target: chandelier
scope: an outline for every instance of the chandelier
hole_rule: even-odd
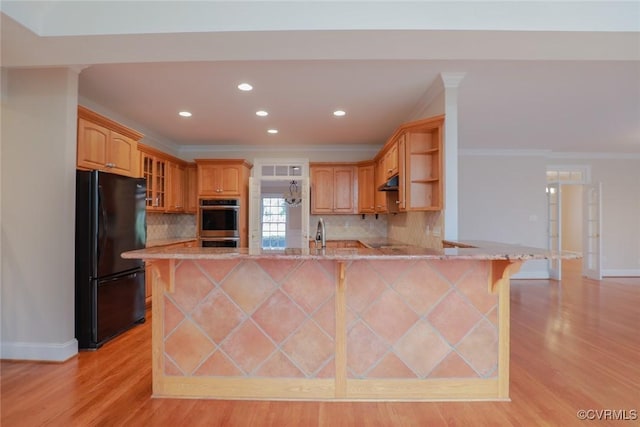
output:
[[[302,196],[297,184],[298,183],[294,180],[290,182],[289,191],[284,193],[283,197],[285,201],[289,206],[294,207],[299,206],[302,201]]]

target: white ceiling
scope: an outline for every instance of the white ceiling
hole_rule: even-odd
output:
[[[557,152],[640,153],[640,3],[636,2],[404,2],[240,2],[134,2],[2,1],[2,67],[78,66],[81,70],[79,97],[140,125],[141,131],[177,148],[206,145],[292,146],[382,144],[400,123],[414,117],[441,72],[465,72],[459,91],[459,146],[466,149],[549,150]],[[245,80],[254,85],[253,92],[240,93],[235,86]],[[347,110],[347,116],[337,119],[330,114],[336,108]],[[194,113],[188,120],[176,116],[184,108]],[[258,108],[270,111],[266,119],[254,116]],[[279,128],[279,135],[265,134],[268,127]]]

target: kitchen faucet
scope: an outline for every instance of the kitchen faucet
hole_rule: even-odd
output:
[[[316,236],[315,240],[316,244],[316,249],[318,246],[318,244],[320,241],[322,249],[326,247],[326,234],[324,221],[321,217],[318,222]]]

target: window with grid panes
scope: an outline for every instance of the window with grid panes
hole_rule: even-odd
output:
[[[287,218],[286,205],[284,198],[278,197],[262,197],[262,249],[284,249],[286,246],[286,222]]]

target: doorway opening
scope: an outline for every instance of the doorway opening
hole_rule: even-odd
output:
[[[548,233],[548,248],[555,252],[567,251],[576,252],[582,252],[582,274],[591,278],[600,278],[601,247],[600,242],[600,186],[590,184],[590,167],[585,165],[571,165],[569,166],[548,166],[546,174],[547,181]],[[561,280],[562,276],[563,264],[561,259],[550,259],[549,264],[549,275],[551,279]],[[565,266],[574,272],[575,263],[570,263]]]
[[[308,246],[309,196],[308,159],[255,159],[249,189],[249,247],[253,249],[264,249],[281,250],[289,248],[303,248]]]

